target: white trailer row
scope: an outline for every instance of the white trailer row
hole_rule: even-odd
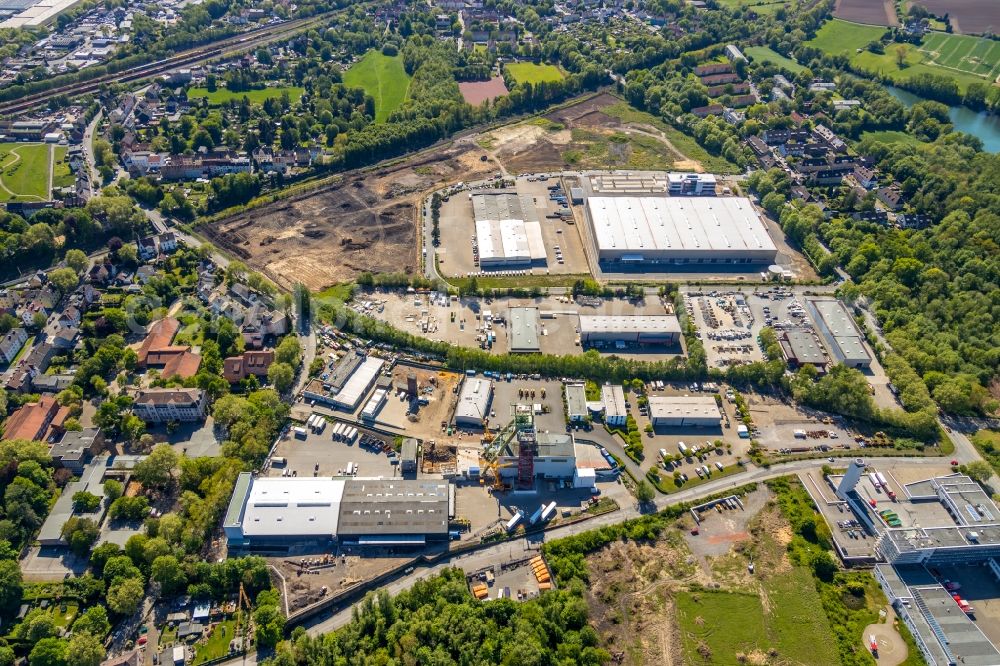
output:
[[[334,441],[342,441],[350,443],[354,441],[358,435],[358,429],[343,423],[337,423],[332,432],[332,437]]]
[[[324,417],[319,414],[312,414],[306,422],[306,426],[312,431],[317,434],[322,433],[325,428],[327,423]]]
[[[530,526],[540,522],[544,523],[551,519],[555,514],[557,506],[556,502],[554,501],[549,504],[541,504],[538,508],[532,515],[529,520]]]

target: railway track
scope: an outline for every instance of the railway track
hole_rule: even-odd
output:
[[[323,14],[272,26],[268,26],[230,37],[180,53],[165,59],[104,75],[85,82],[65,85],[6,102],[0,103],[0,116],[20,112],[42,104],[57,96],[65,94],[79,95],[96,91],[104,84],[112,82],[134,82],[178,68],[249,50],[288,37],[294,33],[322,22],[336,12],[328,12]]]

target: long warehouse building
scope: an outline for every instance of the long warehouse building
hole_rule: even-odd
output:
[[[806,304],[816,323],[818,329],[822,335],[835,362],[855,368],[864,369],[870,367],[873,358],[865,346],[863,335],[843,303],[835,299],[807,299]]]
[[[705,197],[691,198],[652,196],[625,196],[621,197],[591,197],[587,199],[587,213],[599,262],[612,268],[631,269],[654,269],[661,265],[717,264],[774,264],[777,253],[777,249],[760,217],[749,200],[742,197]]]
[[[223,525],[230,553],[302,552],[328,548],[333,545],[420,547],[428,542],[446,540],[453,502],[448,481],[319,477],[255,477],[252,472],[239,474]]]
[[[681,327],[676,315],[580,315],[580,335],[582,345],[601,345],[618,343],[667,346],[677,344],[681,336]]]
[[[512,191],[471,195],[475,222],[480,264],[482,268],[517,267],[523,268],[546,263],[546,255],[544,243],[536,209],[531,197],[518,195]]]
[[[666,396],[653,396],[648,399],[651,422],[654,427],[709,427],[718,428],[721,423],[721,414],[716,399],[712,397]]]

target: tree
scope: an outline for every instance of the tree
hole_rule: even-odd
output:
[[[815,574],[819,579],[825,582],[831,582],[837,570],[837,566],[831,555],[826,551],[822,551],[815,554],[812,558],[811,564]]]
[[[285,623],[285,619],[277,607],[273,605],[258,606],[254,613],[255,637],[258,647],[273,648],[281,639]]]
[[[130,615],[137,609],[144,596],[144,588],[141,578],[125,578],[117,581],[109,588],[107,595],[107,605],[113,611],[121,615]]]
[[[152,452],[134,467],[134,477],[145,486],[160,488],[166,487],[172,480],[172,474],[178,463],[178,455],[169,444],[160,444],[153,448]]]
[[[108,479],[103,483],[103,488],[105,496],[109,502],[113,502],[122,496],[124,489],[122,483],[115,479]]]
[[[279,363],[285,363],[295,368],[301,363],[301,347],[297,338],[295,335],[287,335],[279,344],[275,351],[275,361]]]
[[[161,555],[152,562],[151,573],[151,579],[160,584],[162,593],[165,597],[182,590],[187,583],[187,578],[185,573],[177,558],[172,555]]]
[[[103,660],[105,655],[104,646],[99,638],[89,633],[76,633],[69,639],[66,660],[67,666],[99,666]]]
[[[109,510],[109,516],[114,520],[123,520],[132,522],[144,519],[149,513],[149,505],[148,500],[144,497],[120,497],[111,504]]]
[[[30,666],[67,666],[67,642],[58,638],[51,637],[39,640],[32,649],[29,655],[29,662]]]
[[[906,46],[901,44],[896,47],[895,52],[895,58],[897,66],[902,69],[906,66],[907,50]]]
[[[294,371],[288,363],[274,362],[268,369],[268,379],[275,389],[281,393],[285,393],[292,387],[294,380]]]
[[[9,617],[19,608],[23,591],[23,582],[21,570],[16,560],[0,560],[0,616]]]
[[[36,312],[32,315],[31,324],[32,329],[39,331],[44,328],[47,322],[47,317],[43,312],[39,311],[40,312]]]
[[[975,461],[968,463],[965,468],[965,473],[972,479],[980,483],[986,482],[992,475],[992,469],[988,463],[982,460],[975,460]]]
[[[655,496],[655,491],[651,484],[644,479],[642,479],[637,483],[635,491],[636,497],[640,504],[645,504],[651,502]]]
[[[67,294],[77,287],[79,283],[79,274],[72,268],[67,267],[53,270],[49,275],[49,282],[58,289],[61,294]]]
[[[80,556],[84,556],[90,551],[91,547],[100,534],[100,530],[94,519],[71,516],[64,525],[62,531],[62,536],[67,542],[71,550],[76,554]]]
[[[7,645],[0,645],[0,666],[14,666],[16,660],[16,656],[12,648]]]
[[[86,491],[79,491],[74,494],[72,498],[74,510],[81,513],[85,512],[87,513],[96,511],[99,507],[101,502],[101,498],[93,494]]]
[[[79,275],[83,275],[87,270],[89,266],[89,259],[83,251],[78,249],[71,249],[66,252],[64,259],[67,266],[75,271]]]
[[[121,552],[121,548],[117,544],[110,542],[106,542],[93,549],[90,560],[91,564],[94,569],[96,575],[102,576],[106,563],[115,557],[120,556]]]
[[[107,612],[104,605],[96,604],[90,607],[75,620],[72,626],[73,633],[87,633],[98,638],[102,638],[107,635],[111,628]]]

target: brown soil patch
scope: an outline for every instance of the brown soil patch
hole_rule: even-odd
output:
[[[210,240],[285,287],[300,281],[315,290],[353,278],[363,271],[415,273],[419,266],[419,250],[416,233],[419,202],[425,192],[441,184],[479,177],[493,170],[493,165],[480,159],[486,153],[475,145],[463,142],[460,146],[452,145],[373,172],[350,172],[336,183],[314,192],[296,196],[242,213],[200,228]]]
[[[471,105],[478,106],[487,100],[491,100],[507,95],[509,91],[506,87],[503,77],[495,76],[488,81],[466,82],[459,83],[459,89],[465,101]]]
[[[955,33],[964,34],[982,34],[987,32],[996,33],[1000,30],[1000,4],[993,0],[917,0],[915,4],[919,4],[935,15],[940,16],[948,14]]]
[[[885,26],[896,26],[900,23],[897,18],[894,3],[890,0],[875,1],[871,0],[837,0],[834,11],[834,16],[844,20],[865,24]]]

